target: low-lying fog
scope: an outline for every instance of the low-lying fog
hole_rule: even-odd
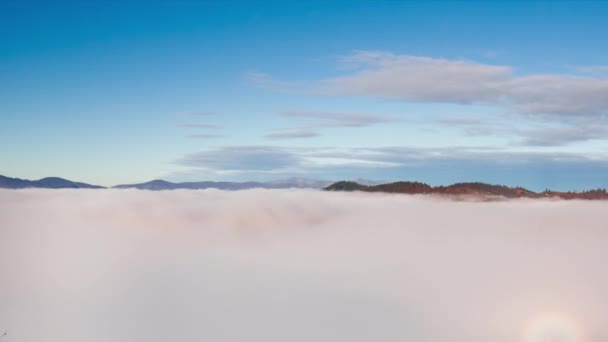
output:
[[[0,191],[0,333],[8,332],[1,342],[123,342],[187,341],[232,342],[470,342],[545,342],[539,333],[529,329],[546,329],[554,342],[602,342],[608,340],[608,202],[551,201],[460,202],[412,196],[325,192],[302,190],[202,191],[70,190]],[[541,316],[556,313],[569,319],[530,328]],[[575,337],[574,328],[585,337]]]

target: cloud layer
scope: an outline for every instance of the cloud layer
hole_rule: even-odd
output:
[[[44,340],[71,341],[294,341],[337,341],[520,342],[525,325],[544,311],[557,311],[574,317],[591,342],[604,341],[608,336],[606,326],[608,273],[605,266],[607,204],[598,202],[522,201],[492,203],[453,202],[416,197],[304,191],[247,191],[243,192],[195,191],[150,192],[110,190],[106,191],[25,191],[0,191],[0,329],[9,331],[5,341],[38,342]]]

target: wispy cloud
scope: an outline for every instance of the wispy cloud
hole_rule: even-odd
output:
[[[186,155],[175,162],[180,165],[198,168],[227,171],[269,171],[283,169],[298,166],[299,162],[298,156],[288,149],[280,147],[266,146],[229,146]]]
[[[489,50],[485,50],[481,51],[480,55],[485,58],[492,59],[497,58],[500,54],[500,52],[495,50],[487,49]]]
[[[325,93],[333,95],[354,95],[396,98],[410,101],[441,102],[468,104],[478,102],[489,102],[494,101],[504,93],[507,81],[511,78],[511,67],[491,65],[469,61],[442,59],[418,56],[398,55],[386,52],[366,51],[358,51],[343,58],[342,62],[355,68],[354,72],[348,75],[322,80],[319,85],[320,89]]]
[[[221,115],[221,113],[213,111],[184,111],[180,112],[175,112],[171,114],[171,116],[178,117],[208,117],[217,116]]]
[[[358,128],[381,124],[397,122],[397,118],[390,116],[378,114],[343,112],[311,111],[299,110],[291,110],[280,113],[282,116],[299,121],[299,126],[282,129],[264,136],[268,139],[283,139],[306,138],[311,138],[320,136],[319,130],[327,128]]]
[[[204,134],[193,134],[187,135],[188,138],[199,139],[211,139],[222,138],[226,136],[219,134],[206,134],[202,133]]]
[[[608,65],[594,65],[592,66],[585,66],[577,67],[576,69],[582,72],[593,74],[597,74],[608,73]]]
[[[291,89],[306,88],[308,92],[327,95],[349,95],[399,99],[404,101],[467,104],[492,104],[503,107],[516,113],[534,116],[573,117],[595,117],[608,114],[608,79],[557,74],[514,76],[512,66],[487,64],[468,60],[437,58],[423,56],[401,55],[379,51],[357,51],[340,59],[345,75],[323,79],[308,85],[293,86],[298,82],[286,82],[292,85]],[[265,73],[263,78],[267,84],[281,84]],[[604,70],[604,65],[587,68],[596,71]]]
[[[602,116],[608,113],[608,80],[562,75],[532,75],[511,80],[511,88],[507,95],[511,103],[513,110],[527,114],[544,114],[558,116],[574,116],[585,117]]]
[[[202,131],[206,133],[196,133],[187,134],[186,137],[192,139],[216,139],[226,137],[222,134],[214,133],[207,133],[205,131],[214,130],[218,130],[222,128],[221,126],[215,124],[203,123],[181,123],[176,125],[177,127],[189,129],[191,131]]]
[[[517,145],[532,146],[561,146],[577,142],[581,142],[593,140],[604,139],[608,136],[608,126],[604,125],[595,125],[591,126],[585,125],[571,125],[573,126],[551,127],[547,127],[538,129],[524,130],[517,131],[517,135],[521,138],[521,141],[517,142]]]
[[[265,135],[266,138],[271,139],[278,140],[283,139],[306,138],[311,138],[321,136],[318,132],[312,130],[304,129],[294,129],[292,130],[283,130]]]
[[[201,123],[180,123],[182,124],[177,124],[178,127],[187,128],[210,129],[217,129],[221,128],[221,126],[213,124]]]
[[[513,129],[508,127],[501,123],[484,121],[478,118],[475,118],[463,116],[454,116],[450,117],[441,117],[434,122],[442,128],[446,127],[449,128],[458,128],[467,136],[486,136],[509,135],[513,133]]]
[[[184,113],[185,115],[198,116],[212,116],[219,115],[219,113],[210,111],[193,111],[195,112],[190,112]]]
[[[311,90],[310,86],[304,82],[291,82],[276,80],[270,75],[266,73],[258,72],[250,72],[246,75],[248,81],[260,88],[280,92],[290,93],[294,93],[310,92]]]
[[[341,112],[307,111],[294,110],[283,112],[282,115],[288,117],[312,120],[314,121],[312,125],[314,127],[320,128],[337,127],[364,127],[379,124],[397,122],[397,118],[385,115],[364,113]]]
[[[479,125],[484,124],[482,123],[484,122],[479,119],[467,117],[442,117],[437,120],[438,123],[443,125],[458,126],[468,126]]]
[[[460,128],[466,135],[473,136],[498,136],[517,140],[511,144],[517,146],[544,147],[569,145],[573,143],[594,140],[605,140],[608,136],[608,124],[607,120],[601,118],[572,120],[568,122],[546,122],[534,121],[533,128],[521,128],[503,121],[488,122],[480,120],[476,118],[460,117],[445,117],[437,120],[436,122],[447,127],[453,127]]]

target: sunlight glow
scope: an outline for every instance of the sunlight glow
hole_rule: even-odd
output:
[[[584,342],[579,324],[571,317],[562,313],[552,312],[548,312],[537,316],[527,324],[524,334],[524,342]]]

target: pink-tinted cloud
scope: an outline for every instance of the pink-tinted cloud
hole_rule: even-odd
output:
[[[26,190],[0,192],[0,329],[9,331],[5,341],[38,342],[44,340],[71,341],[338,341],[521,342],[522,328],[541,311],[560,311],[576,318],[591,342],[604,341],[608,334],[605,323],[608,279],[605,223],[608,218],[606,203],[553,201],[458,202],[420,197],[294,190],[284,191],[257,190],[240,192],[204,191],[153,192],[124,190],[91,191],[81,190]]]

